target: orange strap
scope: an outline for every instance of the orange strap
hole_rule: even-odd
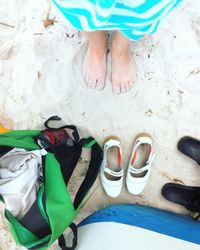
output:
[[[137,151],[136,149],[135,151],[132,159],[132,163],[131,164],[133,165],[136,159]]]
[[[118,150],[118,165],[119,169],[121,165],[121,156],[119,148]]]

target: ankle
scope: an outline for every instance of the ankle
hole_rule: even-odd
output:
[[[116,52],[120,54],[123,54],[129,52],[130,54],[130,40],[122,35],[121,33],[117,32],[113,35],[112,44],[112,49],[115,53]]]
[[[106,55],[107,51],[107,43],[106,41],[102,41],[102,42],[95,43],[93,42],[89,42],[88,50],[91,51],[89,52],[96,56],[100,58],[98,59],[100,59]]]
[[[128,46],[121,46],[117,45],[117,47],[114,43],[112,46],[112,54],[120,56],[128,56],[126,55],[130,54],[130,47]]]
[[[97,31],[99,32],[92,32],[93,34],[88,35],[88,31],[86,37],[87,37],[88,43],[91,45],[98,45],[96,46],[106,45],[107,43],[107,35],[106,33],[102,31]]]

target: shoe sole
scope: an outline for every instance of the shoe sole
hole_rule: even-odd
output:
[[[139,133],[135,138],[135,142],[137,140],[141,137],[146,137],[151,139],[153,143],[153,141],[152,136],[150,134],[146,133]]]
[[[104,144],[110,140],[116,140],[120,142],[121,145],[121,143],[120,139],[116,136],[110,136],[106,138],[103,143]]]

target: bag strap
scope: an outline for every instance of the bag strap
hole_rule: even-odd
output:
[[[52,116],[46,120],[44,124],[47,129],[50,130],[55,130],[66,129],[64,128],[69,129],[73,131],[72,134],[73,137],[76,143],[78,143],[80,138],[79,137],[79,136],[76,126],[72,125],[67,125],[56,128],[54,127],[50,127],[49,124],[48,126],[49,122],[54,121],[61,121],[61,118],[58,116]]]
[[[70,226],[69,226],[73,234],[73,237],[72,246],[70,247],[66,245],[66,243],[63,233],[58,239],[58,243],[61,249],[64,250],[74,250],[76,248],[78,240],[77,226],[73,223],[71,223]]]
[[[52,128],[47,124],[51,121],[57,121],[61,120],[61,118],[57,116],[53,116],[48,119],[45,123],[45,127],[50,130],[54,130],[68,128],[74,131],[73,132],[72,134],[74,138],[75,142],[77,142],[78,150],[77,156],[79,159],[81,152],[81,148],[83,147],[87,148],[91,148],[91,158],[88,169],[86,173],[86,176],[78,190],[74,200],[74,205],[75,211],[80,206],[86,195],[92,186],[96,179],[98,175],[101,164],[103,157],[103,152],[101,148],[93,137],[90,137],[86,139],[81,139],[79,142],[79,135],[76,127],[72,125],[65,126],[57,128]],[[72,232],[73,232],[73,240],[71,248],[67,246],[66,243],[64,236],[62,234],[58,239],[58,243],[62,250],[73,250],[75,249],[77,245],[78,237],[77,226],[73,223],[71,223],[69,227],[70,227]],[[51,149],[54,154],[57,155],[57,159],[61,164],[64,170],[65,162],[56,153],[55,148],[51,146]],[[76,166],[76,163],[71,170],[68,169],[69,172],[65,180],[66,186],[68,181],[72,174],[73,170]]]
[[[74,206],[75,210],[80,206],[83,200],[90,189],[94,183],[98,175],[101,164],[103,157],[103,152],[101,148],[93,137],[90,137],[86,139],[82,139],[80,142],[81,145],[86,148],[91,148],[91,158],[88,169],[86,173],[86,176],[78,190],[74,200]]]
[[[89,148],[91,148],[91,159],[89,165],[89,167],[87,171],[86,176],[81,185],[79,188],[74,200],[74,208],[77,209],[81,204],[83,200],[97,178],[100,167],[103,157],[103,153],[101,148],[93,137],[90,137],[86,139],[81,139],[79,143],[82,147]],[[73,242],[71,247],[67,247],[65,239],[63,235],[59,236],[58,243],[62,250],[73,250],[76,248],[78,240],[78,233],[77,226],[73,223],[68,227],[70,227],[73,233]]]

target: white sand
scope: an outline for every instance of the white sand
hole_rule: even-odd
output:
[[[133,89],[129,93],[117,96],[112,94],[109,76],[111,67],[108,67],[108,75],[105,89],[101,92],[89,89],[85,84],[81,75],[81,67],[85,52],[85,44],[78,32],[69,30],[56,18],[58,22],[46,29],[42,26],[47,6],[46,0],[35,1],[27,0],[1,0],[0,5],[0,23],[5,23],[15,27],[8,27],[0,24],[0,122],[9,128],[22,129],[32,129],[41,127],[46,118],[55,114],[59,115],[69,124],[74,124],[84,130],[84,135],[93,135],[102,143],[107,136],[116,135],[120,138],[123,146],[125,167],[129,159],[135,136],[141,132],[146,132],[152,135],[157,156],[154,164],[150,183],[142,194],[136,197],[128,194],[124,184],[123,190],[119,198],[115,199],[108,198],[104,193],[100,184],[93,195],[84,207],[80,215],[79,220],[94,211],[108,204],[124,202],[145,204],[182,213],[189,213],[184,209],[177,205],[167,202],[160,194],[161,187],[166,183],[178,179],[189,185],[200,185],[200,168],[192,161],[180,154],[176,148],[177,141],[184,135],[190,135],[200,139],[200,2],[195,0],[185,0],[184,4],[171,14],[165,21],[157,34],[132,44],[133,49],[138,68],[138,80]],[[1,204],[0,223],[0,250],[23,249],[16,246],[9,232],[7,223],[3,214],[3,207]],[[80,180],[79,176],[74,176],[73,180]]]

